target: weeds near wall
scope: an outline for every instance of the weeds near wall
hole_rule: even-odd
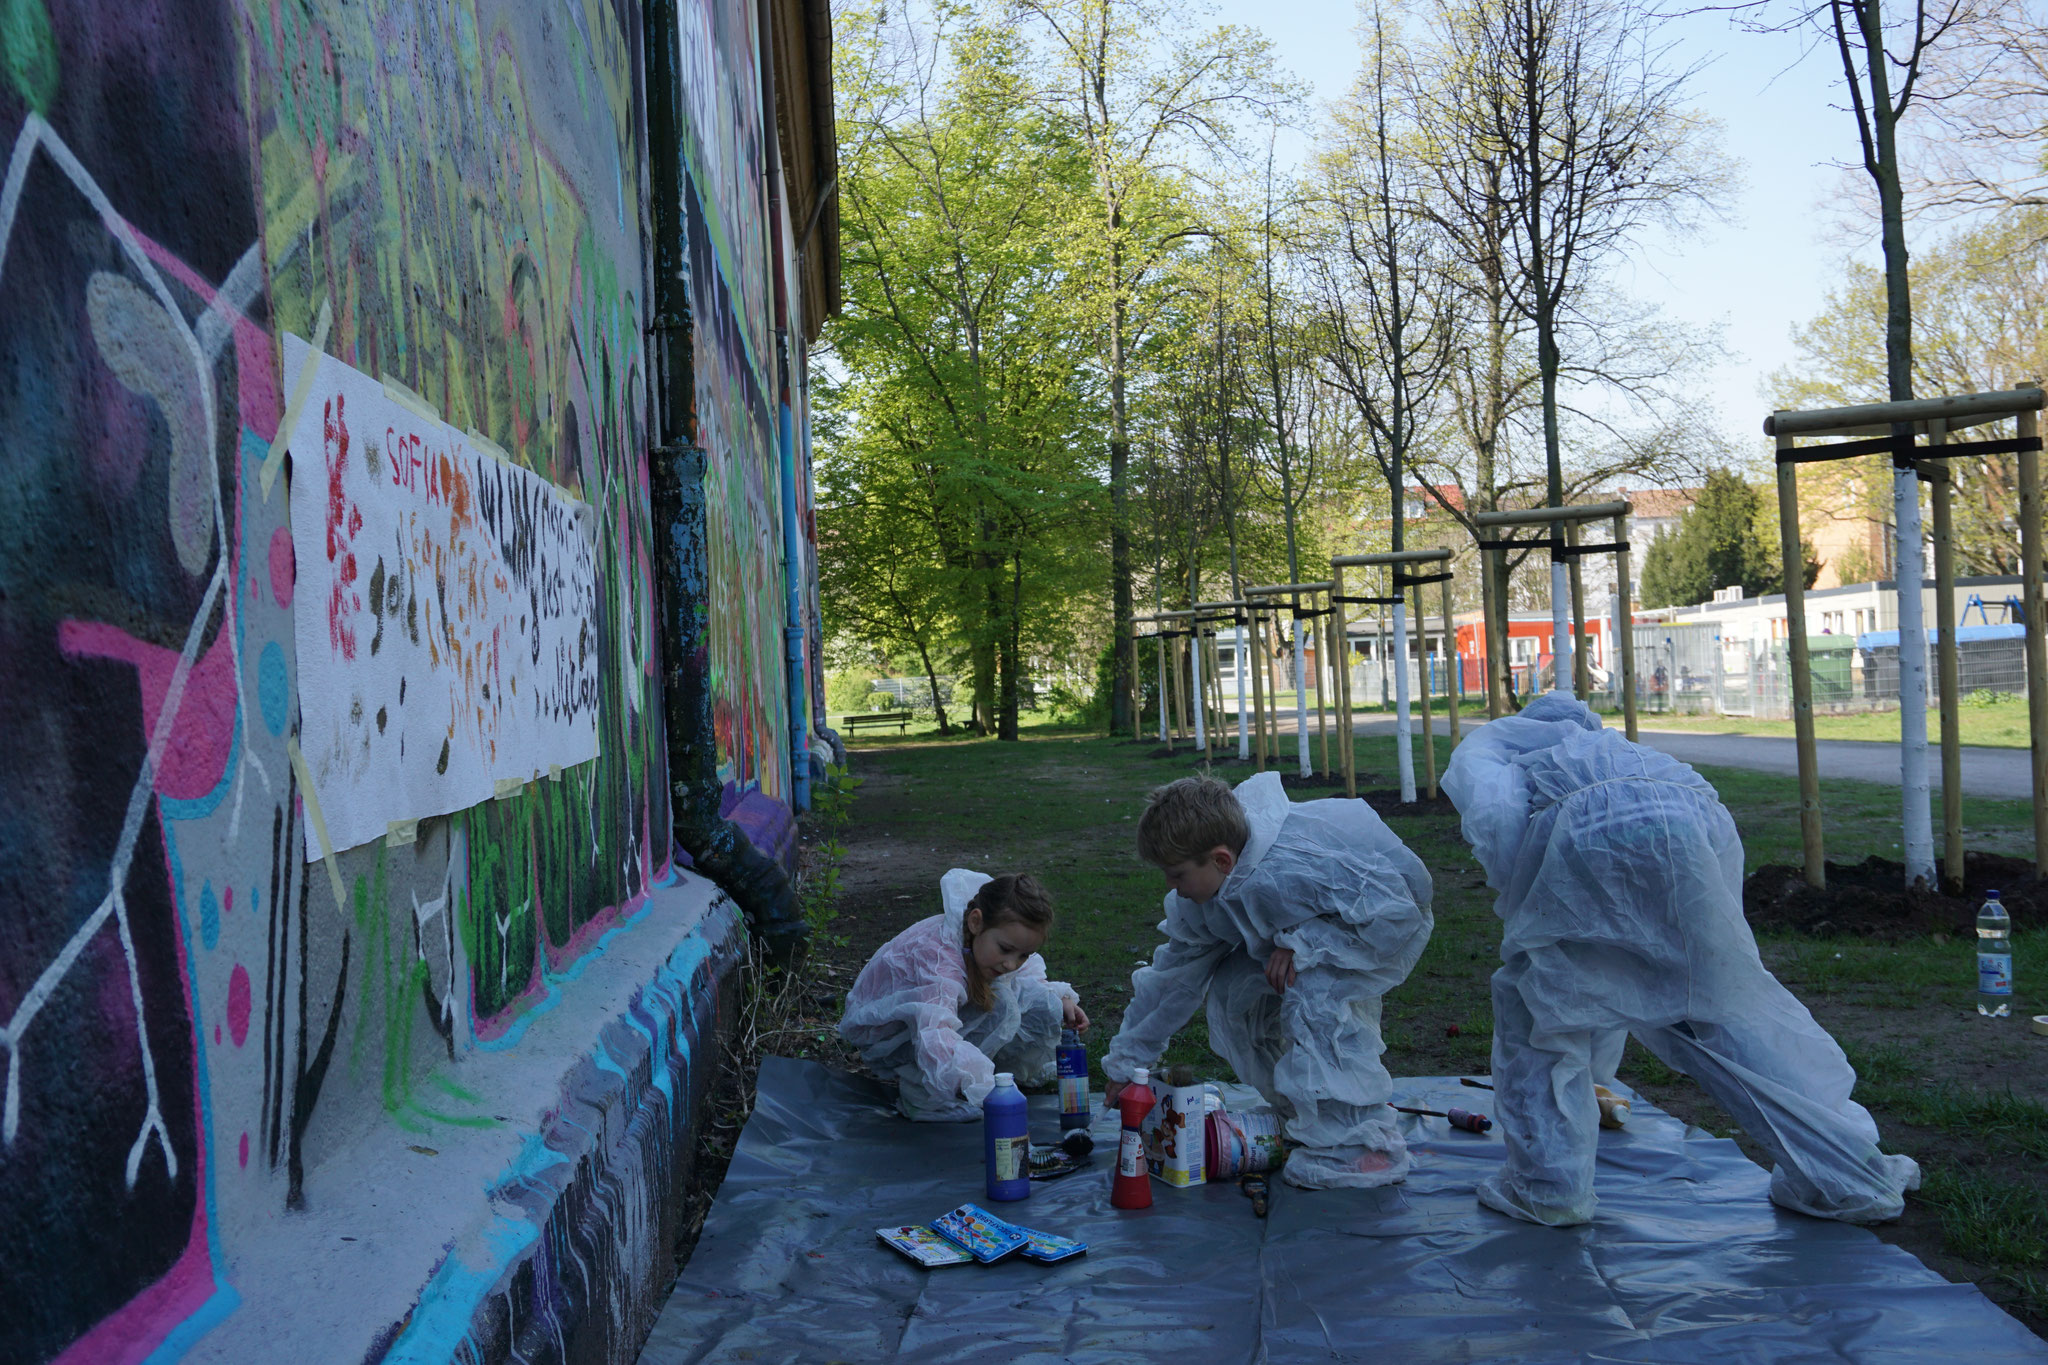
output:
[[[809,823],[814,835],[798,880],[799,905],[814,941],[843,945],[843,935],[835,938],[828,931],[836,915],[841,881],[839,867],[846,851],[841,835],[851,814],[855,793],[865,779],[851,775],[846,765],[828,765],[824,782],[814,785]]]
[[[811,953],[800,954],[784,964],[773,961],[758,939],[750,937],[742,977],[738,1024],[721,1060],[721,1068],[699,1136],[688,1200],[674,1258],[678,1273],[690,1257],[731,1160],[740,1134],[755,1105],[755,1082],[763,1057],[775,1055],[814,1060],[845,1070],[865,1071],[858,1054],[841,1041],[836,1031],[847,981],[845,974]],[[840,884],[839,864],[847,852],[841,837],[862,779],[851,775],[843,765],[834,765],[814,788],[812,810],[805,819],[802,866],[798,875],[799,904],[815,944],[844,945],[844,938],[827,933],[837,913]]]

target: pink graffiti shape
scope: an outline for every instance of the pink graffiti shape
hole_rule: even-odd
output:
[[[251,1011],[251,979],[245,967],[238,962],[232,969],[229,982],[227,1005],[227,1021],[229,1033],[235,1046],[241,1047],[247,1038]]]
[[[233,657],[225,634],[221,634],[192,668],[171,734],[159,760],[154,786],[159,795],[180,800],[199,799],[215,790],[224,775],[235,737],[235,698]],[[68,620],[59,625],[58,644],[66,658],[112,659],[135,666],[142,695],[144,740],[153,737],[179,657],[178,651],[138,640],[117,627],[106,623]]]
[[[335,394],[324,406],[323,449],[328,475],[328,501],[326,517],[326,554],[335,571],[328,602],[331,645],[343,659],[353,661],[356,651],[356,632],[353,620],[359,598],[348,590],[358,575],[357,561],[348,543],[364,524],[362,514],[345,493],[344,478],[349,452],[350,437],[345,421],[345,395]]]
[[[289,607],[295,586],[295,562],[293,546],[289,528],[282,525],[274,530],[270,541],[268,558],[272,592],[279,608]]]
[[[240,1135],[239,1146],[239,1165],[246,1170],[249,1156],[249,1137],[246,1131]]]

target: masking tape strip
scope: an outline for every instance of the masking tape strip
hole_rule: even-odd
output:
[[[474,428],[469,428],[465,434],[468,441],[500,463],[510,465],[517,464],[507,451],[490,438]]]
[[[523,790],[527,783],[527,778],[510,778],[498,779],[494,785],[494,799],[502,799],[517,795]]]
[[[384,393],[387,398],[426,420],[438,424],[442,421],[440,415],[425,398],[404,384],[386,375],[381,375],[380,382]]]
[[[260,490],[264,500],[268,499],[283,461],[292,431],[310,392],[332,323],[331,296],[323,300],[308,353],[303,363],[284,413],[273,439],[273,443],[260,472]]]
[[[388,822],[386,841],[388,847],[396,847],[413,844],[417,842],[419,822],[417,818]]]
[[[349,913],[347,893],[310,774],[294,734],[287,739],[287,753],[299,783],[307,814],[322,852],[321,861],[325,864],[338,911],[345,915]]]
[[[548,779],[551,781],[560,782],[562,775],[562,768],[558,765],[550,764],[548,772]]]

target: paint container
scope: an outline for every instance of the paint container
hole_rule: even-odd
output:
[[[1060,1123],[1062,1130],[1089,1128],[1091,1121],[1087,1050],[1075,1029],[1064,1029],[1056,1055],[1061,1114]]]
[[[1207,1179],[1214,1181],[1231,1180],[1241,1175],[1278,1169],[1285,1161],[1286,1149],[1280,1116],[1267,1110],[1238,1112],[1220,1108],[1208,1114],[1205,1126],[1205,1149]]]
[[[1145,1126],[1146,1152],[1152,1175],[1173,1186],[1184,1188],[1204,1184],[1206,1179],[1204,1120],[1206,1112],[1207,1087],[1196,1082],[1190,1067],[1183,1065],[1170,1069],[1157,1106],[1147,1118]]]
[[[1620,1129],[1625,1127],[1631,1111],[1631,1103],[1629,1099],[1612,1091],[1607,1086],[1595,1084],[1595,1094],[1600,1116],[1600,1127],[1608,1129]]]
[[[1151,1207],[1153,1201],[1142,1134],[1143,1120],[1157,1100],[1148,1083],[1147,1068],[1133,1068],[1131,1080],[1118,1095],[1121,1125],[1117,1163],[1112,1182],[1111,1206],[1127,1210]]]
[[[1013,1201],[1027,1198],[1030,1192],[1029,1162],[1028,1111],[1026,1100],[1014,1085],[1012,1073],[995,1074],[995,1086],[984,1102],[984,1127],[987,1197],[991,1202]]]

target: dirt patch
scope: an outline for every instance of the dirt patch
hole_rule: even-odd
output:
[[[1441,790],[1435,798],[1421,797],[1412,802],[1403,802],[1398,787],[1364,792],[1361,796],[1375,812],[1382,816],[1411,816],[1430,815],[1457,816],[1457,808]]]
[[[1304,778],[1298,773],[1281,773],[1284,788],[1291,790],[1305,790],[1331,792],[1345,788],[1345,779],[1341,773],[1320,773]]]
[[[1744,911],[1753,928],[1786,929],[1809,934],[1850,934],[1891,942],[1937,933],[1968,934],[1974,930],[1977,911],[1987,890],[1998,890],[2015,921],[2034,925],[2048,908],[2048,883],[2035,879],[2032,862],[2001,855],[1972,852],[1965,859],[1965,891],[1958,897],[1927,887],[1905,888],[1903,864],[1874,856],[1852,866],[1828,862],[1825,889],[1807,886],[1801,869],[1786,865],[1766,865],[1744,881]]]

